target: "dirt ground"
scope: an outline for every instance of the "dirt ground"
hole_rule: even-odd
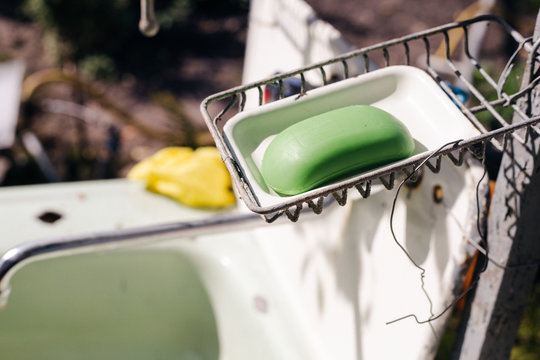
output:
[[[205,128],[199,110],[199,105],[206,96],[240,84],[248,20],[248,13],[218,18],[203,18],[195,24],[201,39],[213,39],[213,34],[219,32],[224,40],[213,41],[210,45],[199,43],[200,51],[190,51],[183,55],[176,67],[165,69],[155,69],[155,76],[141,80],[134,74],[124,73],[116,82],[94,84],[117,106],[151,127],[171,133],[178,131],[178,124],[171,124],[171,112],[164,110],[163,104],[156,104],[156,94],[165,93],[172,95],[178,110],[176,116],[185,118],[196,130],[204,132]],[[307,0],[321,18],[335,26],[357,48],[450,22],[464,9],[472,3],[468,0],[434,0],[416,1],[394,0]],[[81,137],[81,125],[57,116],[32,122],[29,126],[38,134],[63,179],[68,180],[90,178],[96,174],[71,174],[70,165],[66,165],[66,152],[85,143],[90,150],[78,154],[76,159],[99,158],[99,148],[103,147],[104,135],[109,127],[87,129],[82,142]],[[43,32],[37,25],[17,17],[12,9],[0,4],[0,58],[20,58],[26,61],[28,74],[55,66],[54,61],[44,47]],[[174,137],[151,139],[141,133],[135,126],[120,122],[118,126],[119,154],[115,162],[117,169],[98,177],[123,176],[134,163],[163,147],[174,144]],[[499,5],[496,12],[516,26],[524,34],[531,34],[535,16],[534,12],[509,13],[508,7]],[[60,86],[51,90],[53,94],[72,101],[82,96]],[[101,112],[99,116],[108,124],[117,121],[108,114]],[[99,113],[100,109],[94,102],[85,100],[84,105]],[[64,69],[70,71],[75,70],[74,64],[65,63]],[[203,136],[201,144],[212,142]],[[183,46],[183,44],[171,44],[171,46]]]

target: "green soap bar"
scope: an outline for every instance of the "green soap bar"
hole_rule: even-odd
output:
[[[323,184],[405,158],[412,154],[415,146],[408,129],[397,119],[385,111],[369,105],[354,105],[337,109],[305,119],[285,129],[272,140],[264,154],[262,162],[262,174],[266,183],[280,195],[295,195],[309,190]]]

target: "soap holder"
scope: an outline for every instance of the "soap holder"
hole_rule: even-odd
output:
[[[382,182],[387,188],[392,186],[394,179],[389,179],[385,184],[385,177],[377,175],[390,173],[393,168],[413,164],[428,153],[435,151],[448,142],[474,137],[480,133],[463,114],[450,98],[428,74],[417,68],[410,66],[390,66],[308,91],[301,95],[286,98],[239,113],[227,121],[223,128],[223,138],[230,154],[235,163],[245,189],[249,196],[243,199],[251,210],[263,214],[269,214],[289,211],[289,207],[296,205],[295,211],[300,211],[298,204],[305,202],[317,212],[317,208],[322,206],[321,196],[333,193],[339,202],[339,191],[344,183],[353,185],[369,180],[364,186],[363,191],[370,191],[372,183]],[[406,125],[415,142],[413,157],[354,175],[349,178],[293,196],[281,196],[273,192],[266,184],[260,170],[263,155],[270,141],[280,132],[293,124],[315,115],[346,106],[359,104],[371,105],[386,111]]]

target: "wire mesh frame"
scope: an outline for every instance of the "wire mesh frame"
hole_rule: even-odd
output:
[[[524,49],[528,55],[528,62],[540,61],[538,50],[540,44],[531,44],[530,39],[525,38],[500,18],[490,15],[486,15],[460,22],[455,22],[377,44],[299,69],[281,74],[256,82],[221,92],[208,97],[201,103],[201,112],[225,163],[232,177],[233,182],[240,196],[250,210],[263,216],[267,222],[272,222],[284,214],[292,221],[297,221],[305,205],[317,214],[322,212],[325,197],[331,196],[341,205],[346,205],[348,189],[356,188],[363,198],[369,197],[373,182],[381,182],[386,189],[392,189],[396,180],[403,175],[409,175],[420,164],[425,161],[425,166],[434,173],[439,173],[444,155],[456,166],[461,166],[467,151],[477,158],[483,157],[488,141],[500,149],[509,135],[524,143],[528,141],[517,134],[516,130],[525,129],[526,138],[532,133],[540,134],[539,130],[535,127],[540,121],[540,116],[532,117],[523,112],[517,104],[517,100],[530,101],[529,94],[540,80],[531,76],[529,86],[514,94],[508,94],[503,91],[503,86],[509,75],[509,71],[518,56],[512,56],[508,61],[507,66],[497,81],[492,78],[470,51],[469,32],[471,26],[482,22],[498,24],[509,37],[516,43],[518,50]],[[284,95],[284,79],[292,77],[300,77],[301,83],[300,98],[307,90],[306,73],[310,71],[319,71],[323,86],[329,83],[325,67],[332,65],[341,65],[344,80],[351,77],[347,60],[358,58],[363,60],[365,73],[370,71],[370,56],[379,50],[383,52],[384,66],[390,66],[390,50],[402,49],[405,65],[411,66],[411,42],[423,42],[422,55],[425,61],[425,70],[441,87],[448,94],[471,123],[480,131],[481,135],[465,139],[457,139],[454,143],[437,150],[425,152],[395,163],[308,193],[303,197],[290,200],[284,198],[280,204],[269,206],[261,206],[226,144],[221,131],[226,115],[234,111],[239,113],[245,110],[247,91],[256,90],[258,94],[258,106],[263,105],[263,91],[265,85],[279,85],[280,100]],[[461,72],[451,56],[449,31],[460,28],[463,33],[465,60],[478,72],[484,81],[497,91],[498,98],[490,101]],[[443,37],[446,50],[444,60],[452,75],[450,81],[458,80],[477,101],[479,105],[468,107],[454,94],[439,72],[432,64],[432,49],[433,37]],[[474,114],[487,110],[499,124],[500,128],[488,131]],[[497,107],[511,107],[522,121],[510,124],[503,117]],[[209,112],[210,104],[216,104],[221,110],[213,117]]]

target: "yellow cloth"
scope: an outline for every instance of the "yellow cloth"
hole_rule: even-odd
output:
[[[152,156],[136,164],[127,175],[128,179],[141,180],[146,182],[148,190],[168,196],[188,206],[197,207],[210,207],[214,208],[225,207],[235,202],[231,179],[217,149],[213,147],[202,147],[195,150],[184,147],[170,147],[161,150]]]

